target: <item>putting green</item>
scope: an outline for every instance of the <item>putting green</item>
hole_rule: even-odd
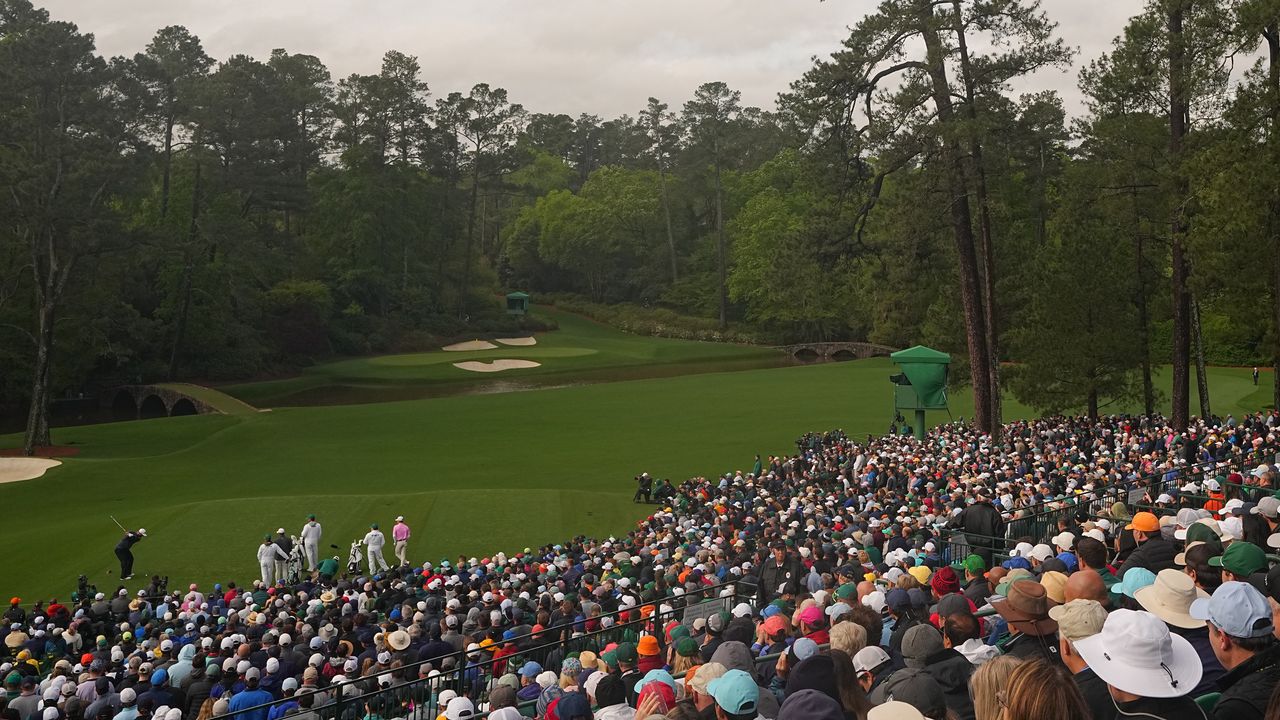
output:
[[[439,352],[384,356],[366,360],[348,361],[360,365],[366,364],[376,366],[413,367],[412,368],[471,360],[482,361],[491,361],[497,359],[525,359],[543,361],[550,359],[577,357],[598,354],[600,350],[577,347],[508,347],[502,346],[491,350],[479,351]],[[340,369],[330,366],[330,370],[340,371]]]
[[[472,390],[483,392],[492,387],[504,387],[513,377],[543,385],[616,380],[780,366],[788,362],[784,355],[770,348],[631,335],[570,313],[545,308],[538,311],[557,321],[559,330],[538,334],[536,346],[504,346],[481,351],[435,351],[343,360],[314,366],[294,378],[230,385],[219,389],[256,407],[340,404],[354,402],[381,402],[437,396]],[[518,359],[542,363],[540,367],[482,375],[453,367],[453,362],[499,360]]]
[[[410,558],[416,561],[520,549],[581,534],[622,534],[649,509],[630,502],[633,475],[642,471],[676,480],[749,468],[753,456],[793,452],[795,438],[807,431],[842,427],[857,437],[885,431],[891,408],[890,362],[875,360],[597,384],[529,392],[462,396],[392,403],[279,409],[270,413],[182,417],[54,430],[54,441],[82,451],[39,479],[0,486],[0,507],[24,509],[0,526],[0,544],[11,549],[0,573],[0,588],[23,597],[68,597],[80,572],[101,588],[113,588],[114,546],[119,534],[107,515],[149,530],[150,537],[135,548],[138,570],[172,575],[175,581],[249,581],[257,575],[254,551],[263,535],[281,526],[296,533],[308,513],[316,512],[343,560],[352,539],[363,535],[371,521],[386,525],[403,513],[415,531]],[[1262,399],[1243,369],[1214,369],[1211,381],[1218,413],[1241,413]],[[972,416],[971,397],[962,391],[951,397],[954,416]],[[1010,400],[1007,417],[1027,416],[1027,409]],[[19,437],[0,437],[0,447],[15,446]],[[929,422],[946,421],[945,413],[930,413]]]

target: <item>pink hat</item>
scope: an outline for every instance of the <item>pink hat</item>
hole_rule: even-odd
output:
[[[801,611],[798,617],[799,621],[809,625],[816,624],[822,620],[824,614],[822,609],[816,605],[810,605]]]

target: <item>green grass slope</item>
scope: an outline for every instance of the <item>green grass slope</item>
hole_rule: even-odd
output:
[[[309,512],[319,514],[327,540],[344,548],[374,520],[388,526],[396,514],[404,514],[416,532],[411,544],[413,560],[514,549],[582,534],[623,533],[646,509],[630,503],[633,474],[643,471],[677,480],[749,467],[753,453],[791,452],[793,439],[806,431],[841,427],[858,436],[884,432],[891,412],[890,362],[879,360],[599,384],[519,393],[464,396],[381,404],[279,409],[271,413],[196,416],[54,430],[54,441],[79,446],[81,454],[37,480],[0,485],[0,507],[16,509],[0,527],[0,543],[14,550],[0,569],[0,589],[22,595],[67,595],[82,571],[101,587],[112,584],[113,546],[119,535],[108,514],[132,526],[146,526],[152,537],[136,547],[138,571],[167,573],[184,581],[250,580],[257,574],[254,552],[263,535],[282,525],[295,533]],[[1219,412],[1242,412],[1258,398],[1245,370],[1213,370],[1212,382]],[[951,398],[954,416],[972,416],[971,397],[962,392]],[[1028,409],[1009,401],[1006,417],[1026,416]],[[0,447],[16,445],[18,437],[0,437]],[[930,413],[930,423],[947,420],[944,413]]]

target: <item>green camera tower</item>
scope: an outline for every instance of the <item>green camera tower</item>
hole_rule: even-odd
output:
[[[900,367],[902,372],[890,377],[895,386],[894,401],[895,415],[905,410],[913,410],[915,419],[914,434],[916,438],[922,440],[925,432],[925,410],[949,410],[946,391],[950,358],[949,354],[921,346],[916,346],[890,354],[891,360]]]

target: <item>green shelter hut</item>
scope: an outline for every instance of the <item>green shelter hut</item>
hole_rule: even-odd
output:
[[[522,316],[528,313],[530,302],[530,294],[520,291],[516,291],[506,295],[506,307],[508,315],[518,315]]]
[[[889,378],[894,384],[894,401],[895,415],[907,410],[915,412],[914,434],[917,439],[923,439],[925,428],[925,410],[949,410],[946,392],[950,359],[950,355],[924,346],[915,346],[891,354],[890,358],[903,371]]]

